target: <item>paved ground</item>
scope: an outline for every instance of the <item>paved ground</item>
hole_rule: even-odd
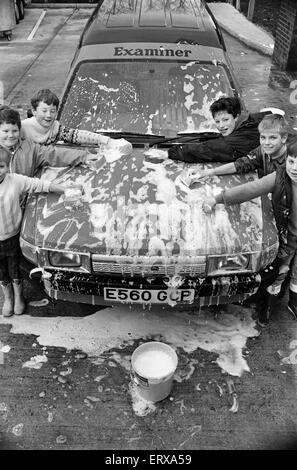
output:
[[[254,5],[255,5],[253,18],[253,22],[261,27],[274,36],[276,29],[278,20],[278,16],[280,7],[280,0],[257,0]],[[250,0],[240,0],[240,11],[247,17]]]
[[[92,9],[68,9],[48,10],[35,36],[30,42],[28,38],[43,9],[28,9],[25,18],[16,28],[13,32],[12,42],[8,42],[4,39],[0,40],[1,68],[0,78],[4,85],[4,102],[13,103],[15,107],[19,109],[21,113],[28,108],[29,102],[28,98],[36,91],[36,81],[42,85],[50,88],[59,95],[62,90],[78,40],[79,35]]]
[[[27,316],[0,321],[0,440],[2,449],[86,449],[171,450],[182,451],[192,449],[281,449],[297,444],[296,368],[297,334],[296,324],[286,311],[286,298],[279,302],[270,326],[259,334],[253,319],[253,307],[230,306],[227,310],[205,309],[199,313],[120,308],[106,309],[53,301],[42,307],[29,307]],[[11,44],[0,40],[1,79],[4,83],[5,101],[19,108],[24,115],[31,93],[42,86],[51,88],[60,94],[76,41],[89,12],[50,11],[33,43],[24,42],[38,15],[30,13],[15,33]],[[294,122],[297,106],[290,102],[289,77],[271,68],[270,56],[257,54],[226,34],[226,42],[249,108],[253,110],[268,104],[283,107]],[[179,362],[171,397],[153,406],[136,399],[130,380],[130,357],[137,345],[147,340],[161,340],[173,345],[177,351]],[[29,300],[39,300],[45,297],[42,290],[26,285],[26,295]],[[232,379],[237,393],[238,411],[229,390],[227,379]]]
[[[239,11],[230,4],[225,2],[218,2],[212,3],[208,2],[208,5],[216,18],[219,24],[223,29],[223,30],[240,40],[245,44],[254,49],[270,56],[272,55],[274,44],[274,38],[264,30],[247,20],[246,16]]]

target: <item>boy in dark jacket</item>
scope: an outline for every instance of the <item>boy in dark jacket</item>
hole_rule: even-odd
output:
[[[209,177],[237,173],[246,173],[257,170],[259,178],[272,172],[285,163],[287,148],[287,139],[290,132],[290,126],[283,116],[275,114],[270,114],[263,118],[258,127],[260,135],[260,145],[245,156],[240,158],[233,162],[199,171],[192,171],[191,183],[209,178]]]
[[[289,301],[288,306],[289,310],[295,319],[297,319],[297,139],[288,145],[286,161],[284,165],[280,165],[275,172],[269,174],[257,180],[226,190],[214,197],[206,198],[203,204],[203,208],[206,213],[210,213],[218,203],[222,203],[226,205],[238,204],[255,198],[268,193],[272,193],[272,202],[274,214],[279,235],[278,264],[278,273],[277,277],[272,284],[267,287],[266,292],[266,306],[260,313],[259,323],[262,325],[268,322],[271,309],[281,289],[281,285],[290,271]]]
[[[266,113],[250,114],[241,111],[241,107],[239,99],[235,97],[222,97],[213,103],[210,107],[211,112],[218,130],[221,134],[219,137],[202,142],[193,143],[172,147],[168,152],[168,158],[174,160],[178,160],[190,163],[209,162],[231,162],[247,154],[259,145],[259,139],[258,124]]]

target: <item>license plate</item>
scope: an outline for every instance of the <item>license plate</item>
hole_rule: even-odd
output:
[[[104,287],[104,300],[109,301],[114,301],[126,303],[164,303],[179,302],[192,303],[194,300],[194,289],[180,289],[150,290],[134,289],[118,288]]]

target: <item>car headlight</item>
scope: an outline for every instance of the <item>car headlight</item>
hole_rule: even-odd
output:
[[[207,275],[217,275],[234,273],[242,271],[251,271],[251,254],[232,254],[234,255],[212,256],[208,257],[208,266]]]
[[[71,253],[66,253],[52,251],[48,253],[49,261],[52,266],[61,267],[77,267],[81,265],[81,258],[79,254]]]

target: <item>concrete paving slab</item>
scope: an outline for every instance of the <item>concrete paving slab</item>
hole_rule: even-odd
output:
[[[11,41],[0,40],[0,57],[1,62],[0,79],[3,85],[4,98],[5,104],[12,104],[25,116],[22,110],[28,108],[28,103],[24,103],[21,96],[28,87],[30,95],[35,92],[33,76],[37,74],[40,81],[44,84],[44,88],[50,88],[60,93],[63,84],[76,46],[79,38],[79,34],[90,14],[90,9],[68,9],[48,10],[35,35],[31,41],[26,40],[44,9],[29,9],[24,19],[17,27]],[[48,66],[52,59],[53,55],[57,58],[60,65],[58,70]],[[68,52],[71,45],[71,53]],[[62,27],[65,28],[61,34]]]
[[[220,27],[239,40],[248,46],[266,55],[272,56],[274,46],[274,38],[261,28],[248,20],[246,17],[230,4],[221,2],[217,3],[207,3],[210,9],[214,15]]]

